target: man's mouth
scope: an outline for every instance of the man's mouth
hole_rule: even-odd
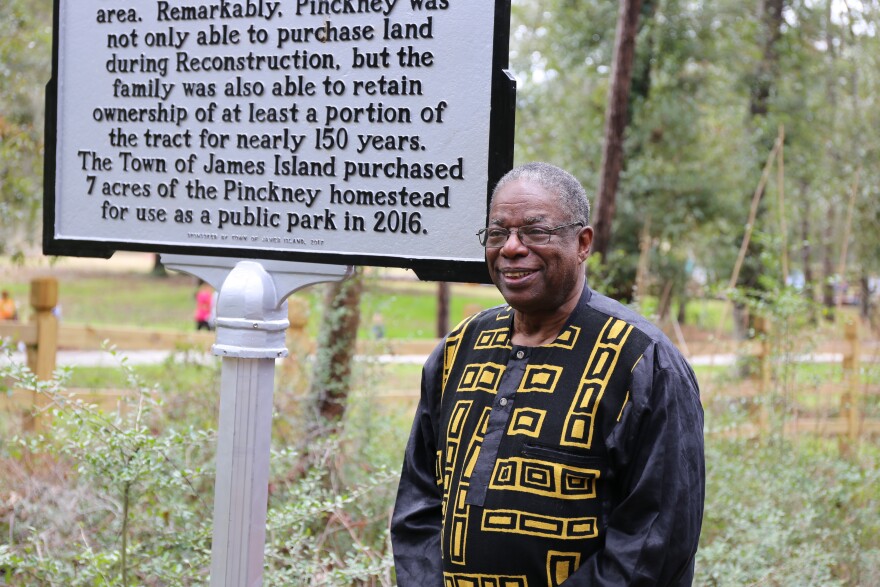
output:
[[[532,270],[505,270],[501,272],[503,276],[507,279],[516,280],[524,278],[536,272]]]

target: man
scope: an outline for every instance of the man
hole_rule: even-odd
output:
[[[456,327],[428,358],[423,371],[421,398],[408,444],[391,529],[399,587],[505,587],[661,585],[689,585],[692,581],[704,499],[703,417],[695,375],[681,355],[660,331],[625,306],[588,289],[583,266],[592,242],[587,194],[571,174],[546,163],[532,163],[512,170],[496,185],[490,205],[489,225],[477,234],[485,247],[489,274],[508,304],[476,314]]]

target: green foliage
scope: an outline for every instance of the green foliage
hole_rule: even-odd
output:
[[[188,426],[160,428],[158,419],[160,403],[155,392],[131,377],[128,383],[136,389],[136,397],[117,414],[104,414],[93,407],[61,394],[63,381],[37,382],[26,369],[11,362],[2,374],[19,388],[35,390],[51,399],[52,433],[18,437],[4,444],[2,457],[13,474],[4,481],[5,491],[12,491],[20,497],[13,505],[7,523],[10,540],[0,562],[11,585],[194,585],[210,548],[210,527],[199,513],[209,506],[204,497],[211,489],[213,432]]]
[[[875,447],[867,447],[853,462],[840,459],[835,448],[801,439],[798,443],[766,444],[717,440],[707,443],[707,500],[700,548],[697,555],[696,584],[709,586],[776,585],[793,586],[875,585],[880,579],[880,465]]]
[[[0,253],[14,255],[38,241],[39,214],[42,188],[44,98],[43,89],[50,76],[52,5],[46,0],[5,0],[0,6]]]
[[[167,380],[162,387],[145,385],[141,378],[162,379],[155,370],[134,369],[121,362],[120,373],[137,394],[120,412],[110,415],[68,399],[61,393],[72,375],[62,372],[56,381],[39,382],[22,366],[4,360],[0,375],[8,387],[36,389],[53,401],[54,421],[49,434],[34,436],[4,435],[0,441],[0,509],[0,583],[11,585],[206,585],[208,580],[216,403],[216,367],[173,362],[162,365]],[[734,586],[750,584],[806,586],[875,585],[880,579],[880,452],[868,442],[847,459],[840,458],[834,443],[801,437],[792,442],[775,435],[770,442],[724,440],[725,424],[748,418],[748,405],[722,400],[707,402],[707,501],[695,585]],[[411,410],[381,402],[392,372],[378,361],[359,361],[355,366],[356,387],[338,436],[304,437],[309,410],[292,411],[293,397],[302,391],[280,376],[276,399],[265,566],[265,585],[341,586],[393,586],[394,576],[386,527],[396,488],[396,475],[411,418]],[[832,368],[799,367],[797,386],[840,377]],[[780,290],[771,305],[790,308],[784,314],[794,319],[800,306],[792,293]],[[718,370],[699,369],[699,380],[719,385]],[[706,309],[693,309],[717,322],[717,303]],[[408,373],[410,385],[417,385],[417,373]],[[788,334],[801,339],[805,331]],[[87,376],[100,382],[94,371]]]
[[[272,462],[281,480],[273,484],[267,528],[265,584],[338,587],[367,584],[391,585],[391,553],[387,543],[388,504],[391,497],[390,489],[396,487],[396,474],[382,468],[371,470],[365,481],[355,486],[346,486],[334,466],[340,446],[339,439],[333,437],[310,444],[307,473],[290,480],[290,471],[302,466],[302,455],[290,450],[273,451]]]
[[[754,254],[747,256],[739,280],[754,287],[766,265],[759,262],[759,248],[772,240],[777,260],[785,246],[792,267],[813,278],[808,287],[817,292],[833,271],[844,270],[850,283],[877,272],[880,247],[877,225],[878,140],[862,129],[875,127],[880,114],[875,98],[878,92],[878,11],[863,4],[828,2],[785,2],[779,39],[769,50],[765,42],[769,33],[753,3],[724,0],[709,2],[644,2],[636,48],[625,150],[626,161],[618,191],[611,246],[614,257],[602,280],[613,294],[631,292],[640,253],[640,233],[648,228],[651,248],[647,294],[658,296],[671,282],[673,298],[687,295],[680,277],[688,266],[701,267],[714,285],[728,282],[745,229],[752,194],[780,127],[786,132],[783,156],[772,169],[754,228],[769,235],[770,241],[753,240]],[[592,191],[597,185],[617,3],[522,0],[514,4],[511,66],[518,78],[517,160],[549,160],[570,170]],[[769,89],[761,116],[749,112],[755,95]],[[847,232],[847,203],[855,193],[853,221]]]
[[[0,461],[6,473],[0,480],[0,505],[5,513],[0,524],[0,583],[11,585],[119,586],[132,585],[207,585],[210,562],[211,512],[216,412],[216,367],[199,367],[207,385],[177,372],[193,373],[195,365],[170,361],[164,365],[166,386],[147,386],[123,359],[119,365],[127,385],[137,393],[116,413],[108,414],[64,394],[69,372],[50,382],[38,382],[26,368],[10,359],[10,349],[4,349],[0,378],[8,387],[36,391],[51,400],[52,426],[46,434],[10,436],[0,442]],[[311,442],[306,452],[291,448],[273,450],[265,577],[268,585],[392,585],[391,559],[387,539],[388,506],[396,488],[396,477],[381,462],[399,461],[400,442],[388,442],[390,431],[367,405],[349,411],[350,432]],[[283,445],[294,446],[298,439],[287,437]]]

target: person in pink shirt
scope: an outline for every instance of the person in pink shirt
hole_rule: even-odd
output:
[[[214,315],[213,311],[214,299],[214,292],[210,285],[200,280],[199,287],[195,295],[196,303],[196,307],[194,315],[197,330],[214,330]]]

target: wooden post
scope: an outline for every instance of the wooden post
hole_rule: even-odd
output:
[[[768,403],[770,399],[769,395],[771,387],[771,344],[770,337],[771,323],[768,317],[762,316],[756,316],[754,322],[756,331],[760,338],[760,344],[758,382],[758,392],[759,402],[758,423],[760,431],[764,434],[769,428],[769,410]]]
[[[860,350],[859,325],[857,320],[850,320],[845,325],[844,333],[847,344],[843,359],[843,376],[845,388],[841,398],[841,413],[845,420],[846,426],[846,432],[840,443],[842,453],[847,454],[856,443],[858,439],[861,416],[860,412],[859,373]]]
[[[27,346],[27,365],[39,381],[51,380],[55,371],[58,342],[58,321],[53,311],[58,303],[58,284],[57,279],[50,277],[32,279],[30,286],[30,304],[33,310],[31,321],[36,327],[36,342]],[[31,430],[38,430],[46,426],[45,408],[49,403],[45,397],[33,391],[33,412],[26,417],[25,428]]]

